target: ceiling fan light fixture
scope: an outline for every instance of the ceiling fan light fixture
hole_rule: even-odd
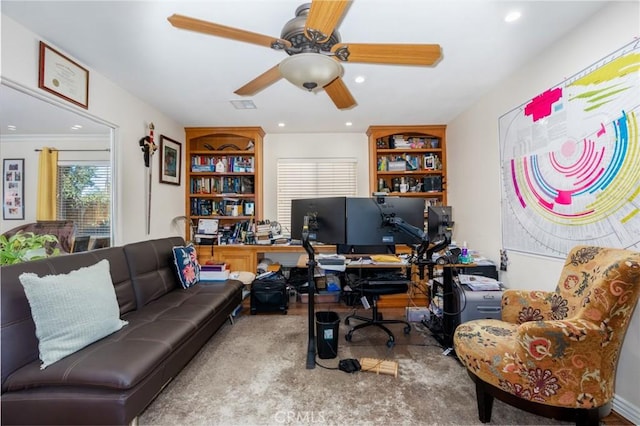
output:
[[[312,91],[320,89],[342,75],[343,69],[340,64],[330,57],[319,53],[301,53],[285,58],[279,65],[279,69],[282,76],[291,83],[298,87],[308,91]]]

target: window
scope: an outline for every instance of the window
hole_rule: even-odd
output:
[[[109,237],[111,233],[111,168],[109,162],[58,162],[58,184],[57,219],[62,220],[73,220],[76,225],[76,235],[88,235],[98,237]]]
[[[291,200],[303,198],[314,198],[336,196],[355,196],[357,191],[357,162],[355,158],[307,159],[279,159],[277,165],[277,220],[280,224],[284,232],[290,231],[291,221]]]

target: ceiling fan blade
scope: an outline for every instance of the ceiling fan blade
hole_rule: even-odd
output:
[[[234,93],[241,96],[249,96],[254,94],[264,89],[279,80],[282,76],[279,69],[278,65],[276,65],[240,88],[235,91]]]
[[[291,43],[289,41],[261,34],[243,30],[185,16],[177,14],[174,14],[166,19],[175,27],[178,28],[221,37],[255,44],[268,47],[274,47],[274,44],[285,47],[290,47]]]
[[[340,43],[333,46],[331,50],[335,53],[337,58],[349,62],[413,65],[431,65],[439,60],[441,56],[441,47],[437,44],[366,44]],[[344,49],[348,50],[348,55],[346,59],[343,57]]]
[[[324,87],[324,89],[328,95],[334,103],[338,109],[348,109],[356,105],[356,101],[355,100],[346,86],[343,81],[341,77],[338,77]]]
[[[311,5],[305,25],[305,31],[310,35],[310,33],[319,34],[318,41],[323,41],[329,38],[343,15],[347,7],[353,0],[313,0]]]

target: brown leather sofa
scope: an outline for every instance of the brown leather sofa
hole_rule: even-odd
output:
[[[235,280],[214,284],[199,284],[184,290],[178,280],[173,262],[172,246],[184,245],[184,240],[177,236],[68,255],[1,267],[1,373],[2,377],[1,414],[2,424],[129,424],[136,418],[172,378],[176,376],[217,330],[241,302],[243,283]],[[37,339],[29,305],[18,277],[22,272],[33,272],[40,276],[64,273],[97,263],[100,259],[108,259],[122,319],[129,322],[122,329],[41,370]]]

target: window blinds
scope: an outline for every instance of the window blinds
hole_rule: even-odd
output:
[[[282,227],[283,232],[290,233],[291,219],[291,200],[303,198],[315,198],[337,196],[355,196],[357,189],[357,160],[353,158],[307,159],[279,159],[277,163],[277,220]]]
[[[76,235],[110,236],[111,168],[109,162],[58,162],[58,184],[57,217],[61,220],[73,220],[76,226]]]

